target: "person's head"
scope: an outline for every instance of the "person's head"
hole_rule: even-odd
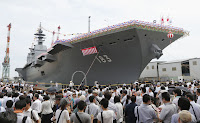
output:
[[[19,110],[23,111],[25,109],[26,105],[26,104],[25,100],[18,100],[15,104],[14,110],[15,108],[15,110]]]
[[[6,103],[7,108],[12,108],[13,104],[13,101],[12,100],[8,100]]]
[[[132,97],[131,95],[131,99],[132,103],[135,103],[136,101],[136,96],[134,94]]]
[[[161,86],[161,90],[165,90],[165,87],[163,86]]]
[[[79,97],[83,94],[80,93],[78,93],[78,97]]]
[[[50,99],[51,98],[47,95],[46,94],[43,98],[45,102],[46,101]]]
[[[30,98],[26,98],[25,100],[26,104],[25,110],[28,110],[31,106],[31,99]]]
[[[165,93],[162,93],[161,97],[162,95],[162,99],[163,103],[167,103],[170,102],[170,94],[167,92],[163,92]]]
[[[149,91],[150,92],[154,91],[153,90],[150,86]]]
[[[74,98],[76,98],[76,93],[73,93],[72,96]]]
[[[177,96],[181,96],[181,90],[177,88],[178,89],[173,90],[173,95],[174,93],[175,97]]]
[[[107,91],[104,93],[104,97],[108,100],[110,100],[111,96],[111,93]]]
[[[180,97],[178,101],[178,105],[180,109],[181,110],[189,110],[190,108],[190,102],[187,98],[183,97],[181,97],[181,99]]]
[[[194,95],[190,94],[186,94],[186,96],[189,100],[190,101],[194,101]]]
[[[39,94],[37,93],[35,93],[33,99],[35,100],[39,99]]]
[[[4,97],[3,93],[0,93],[0,98],[3,98]]]
[[[24,95],[20,95],[22,96],[19,96],[19,100],[25,100],[26,97]]]
[[[61,108],[60,106],[61,110],[65,110],[68,104],[67,100],[64,98],[62,98],[60,102],[60,103]]]
[[[98,96],[98,91],[93,91],[93,94],[95,97]]]
[[[93,95],[89,97],[89,99],[90,103],[94,103],[93,102],[95,103],[95,96],[93,96]]]
[[[186,110],[182,110],[184,111],[180,111],[179,114],[178,112],[179,116],[178,122],[181,123],[190,123],[192,120],[192,116],[190,112]]]
[[[81,100],[82,101],[79,101],[77,105],[79,111],[80,109],[81,111],[85,109],[86,105],[86,103],[85,102]]]
[[[143,96],[143,103],[146,104],[150,104],[151,103],[151,99],[150,95],[146,94]]]
[[[146,88],[143,87],[142,89],[142,93],[146,93]]]
[[[6,94],[8,95],[6,96],[11,97],[12,95],[12,93],[10,92]]]
[[[196,92],[199,97],[200,95],[200,89],[196,89],[198,90]]]
[[[100,104],[102,109],[107,109],[108,107],[108,103],[109,103],[108,99],[104,98],[100,101]]]
[[[17,119],[17,114],[11,111],[5,111],[7,112],[2,112],[0,115],[0,123],[16,123]]]
[[[114,103],[116,103],[120,102],[120,97],[119,96],[115,96],[114,99]]]
[[[124,89],[122,93],[123,95],[124,97],[127,93],[126,89],[125,91]]]
[[[88,93],[91,94],[93,92],[92,89],[88,89]]]

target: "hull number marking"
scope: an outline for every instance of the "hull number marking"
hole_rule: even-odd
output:
[[[112,62],[112,59],[107,56],[109,55],[105,55],[101,56],[98,56],[97,59],[99,62],[99,63],[103,63]]]

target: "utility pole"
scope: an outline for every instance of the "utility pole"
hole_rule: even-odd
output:
[[[88,33],[90,33],[90,20],[91,16],[89,16],[88,19]]]
[[[2,79],[3,81],[7,80],[8,83],[10,76],[10,62],[9,51],[10,39],[10,35],[11,23],[7,26],[8,28],[7,43],[6,51],[6,55],[4,59],[4,62],[2,64],[3,68],[2,73]]]

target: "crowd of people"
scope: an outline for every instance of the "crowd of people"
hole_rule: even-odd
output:
[[[151,123],[155,122],[172,123],[200,123],[200,83],[196,81],[197,82],[177,83],[159,83],[154,84],[136,83],[129,85],[121,85],[113,86],[109,85],[105,86],[77,86],[72,85],[56,92],[51,92],[44,90],[34,90],[27,87],[28,91],[23,90],[19,91],[10,84],[5,84],[1,83],[0,88],[0,123],[52,123],[50,122],[59,123],[133,123]]]

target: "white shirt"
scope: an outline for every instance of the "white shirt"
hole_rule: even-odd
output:
[[[24,109],[24,112],[23,112],[25,116],[27,116],[31,118],[35,118],[31,120],[39,121],[37,120],[39,120],[39,118],[38,114],[36,110],[33,110],[30,108],[26,111]],[[31,113],[32,110],[32,114]]]
[[[61,115],[60,114],[61,113],[61,109],[58,109],[56,112],[55,116],[56,118],[56,123],[57,123],[57,122],[59,115],[60,115],[60,118],[58,123],[67,123],[67,120],[70,120],[69,113],[67,110],[63,110],[62,114]]]
[[[85,112],[89,114],[89,115],[93,114],[95,120],[96,118],[97,120],[97,116],[100,111],[99,105],[98,107],[97,105],[93,103],[89,103],[91,104],[87,106]]]
[[[199,105],[193,101],[190,102],[190,103],[192,106],[190,106],[189,112],[195,116],[196,113],[197,121],[200,121],[200,105]],[[191,107],[193,106],[193,108]],[[193,112],[193,110],[194,110],[194,111]],[[195,112],[195,113],[194,114],[194,112]]]
[[[49,100],[47,101],[42,102],[41,113],[44,114],[49,114],[53,112],[53,110],[52,110],[50,101]]]
[[[198,96],[197,104],[199,104],[200,106],[200,96]]]
[[[153,92],[149,92],[149,95],[153,97],[154,97],[154,93]]]
[[[5,108],[7,108],[6,104],[8,100],[12,100],[13,101],[12,97],[8,97],[4,99],[3,106]]]
[[[143,101],[142,98],[143,100],[142,96],[136,96],[136,103],[139,107],[142,103]]]
[[[121,103],[119,102],[117,103],[115,103],[115,105],[117,109],[117,115],[116,120],[117,118],[117,123],[119,123],[123,121],[123,107]]]
[[[103,122],[106,123],[113,123],[113,119],[114,113],[112,110],[106,110],[108,111],[103,111],[102,116],[103,114]],[[100,112],[97,116],[98,121],[101,121],[102,117],[101,119],[101,114]]]
[[[6,111],[4,107],[0,106],[0,113],[3,112],[5,112]]]
[[[22,123],[23,117],[26,116],[22,113],[17,113],[17,123]],[[32,123],[32,121],[30,117],[27,117],[26,122],[24,123]]]
[[[41,107],[42,105],[40,100],[38,99],[34,101],[31,107],[32,109],[37,111],[39,114],[41,111]]]
[[[181,96],[176,96],[172,102],[174,104],[177,106],[178,106],[178,101],[180,97]]]
[[[126,101],[127,97],[127,95],[125,95],[122,99],[122,101],[121,99],[122,104]]]

